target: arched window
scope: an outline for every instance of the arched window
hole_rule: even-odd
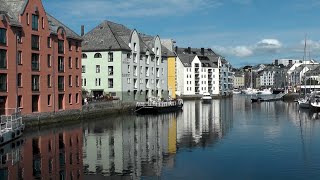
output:
[[[82,59],[86,59],[87,57],[87,56],[84,52],[82,55]]]
[[[94,58],[102,58],[102,57],[101,53],[96,53],[94,56]]]

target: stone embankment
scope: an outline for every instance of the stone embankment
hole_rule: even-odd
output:
[[[134,102],[129,103],[118,101],[110,101],[106,102],[93,102],[83,106],[82,110],[70,110],[60,111],[52,113],[42,113],[27,115],[22,116],[27,128],[34,126],[45,126],[60,123],[74,123],[80,121],[85,121],[89,119],[93,119],[102,118],[108,116],[117,115],[121,113],[126,113],[133,112],[135,106]]]

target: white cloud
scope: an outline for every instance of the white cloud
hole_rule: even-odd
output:
[[[259,49],[278,49],[282,47],[282,43],[279,40],[275,39],[264,39],[260,41],[256,44],[256,48]]]
[[[214,49],[219,53],[223,55],[230,55],[238,57],[247,57],[252,56],[256,54],[263,53],[272,53],[276,52],[282,48],[282,44],[279,40],[275,39],[262,39],[262,40],[253,45],[245,46],[246,45],[241,45],[233,47],[228,47],[214,46],[213,49]]]

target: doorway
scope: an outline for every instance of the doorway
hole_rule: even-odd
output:
[[[39,95],[32,95],[32,112],[39,112],[39,106],[38,108],[39,102]]]
[[[59,94],[58,101],[58,109],[60,110],[64,109],[63,103],[64,101],[64,94]]]

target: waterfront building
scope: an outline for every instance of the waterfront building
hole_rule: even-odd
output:
[[[167,69],[168,75],[168,86],[169,96],[173,98],[176,98],[177,85],[176,81],[177,77],[176,59],[176,55],[173,53],[174,49],[174,44],[175,42],[171,39],[162,39],[161,42],[163,46],[169,50],[168,55],[168,61],[167,59],[168,65],[168,71]]]
[[[0,110],[0,114],[8,113],[3,109],[14,108],[20,108],[23,114],[28,114],[36,112],[53,112],[62,110],[81,109],[81,84],[80,80],[81,74],[81,38],[69,28],[53,17],[46,12],[40,0],[0,0]]]
[[[265,68],[261,73],[260,78],[260,86],[264,88],[268,88],[273,86],[274,84],[274,78],[275,72],[273,67],[269,67]]]
[[[224,96],[232,94],[234,79],[234,74],[232,71],[232,67],[230,63],[224,57],[220,57],[218,61],[218,65],[220,73],[220,95]]]
[[[152,96],[165,98],[168,96],[167,81],[167,58],[168,54],[162,54],[165,49],[161,44],[160,37],[141,34],[135,29],[131,30],[123,25],[108,21],[104,21],[92,30],[83,36],[82,72],[82,76],[83,88],[89,92],[91,96],[95,97],[109,95],[125,101],[144,100],[148,97]]]
[[[301,63],[303,61],[299,59],[275,59],[273,62],[273,64],[277,66],[281,64],[285,66],[290,66],[297,63]]]
[[[234,78],[234,88],[236,88],[240,89],[244,88],[245,84],[243,83],[245,82],[244,79],[244,74],[242,73],[235,73]]]
[[[214,95],[220,95],[219,82],[219,68],[218,64],[221,63],[221,57],[215,53],[210,49],[203,49],[205,48],[198,49],[189,47],[187,48],[180,48],[176,47],[175,51],[177,55],[176,67],[177,71],[177,77],[176,81],[177,85],[177,95],[188,96],[200,95],[206,92],[208,92]]]

